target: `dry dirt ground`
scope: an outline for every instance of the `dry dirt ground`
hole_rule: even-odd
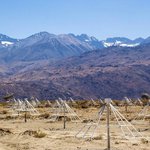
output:
[[[0,150],[103,150],[107,148],[106,132],[106,128],[105,124],[106,124],[105,114],[101,122],[101,126],[96,132],[97,136],[92,140],[80,138],[80,137],[76,138],[75,136],[78,131],[86,124],[87,120],[92,120],[97,123],[97,117],[99,108],[95,107],[83,108],[77,109],[73,108],[83,121],[84,122],[76,122],[78,123],[67,121],[66,125],[66,129],[63,129],[63,121],[51,122],[49,118],[43,117],[47,115],[42,115],[39,117],[33,118],[28,119],[26,123],[24,123],[24,118],[11,118],[9,112],[10,108],[2,107],[1,105],[0,112]],[[127,139],[123,137],[120,128],[116,125],[116,121],[112,119],[110,122],[111,124],[110,128],[111,134],[111,150],[150,150],[150,120],[144,121],[138,121],[134,123],[137,129],[143,136],[148,138],[146,139],[137,139],[129,138]],[[118,108],[123,115],[130,119],[136,115],[138,111],[140,111],[141,107],[130,106],[126,114],[124,107]],[[41,114],[47,114],[51,115],[51,108],[38,108]]]

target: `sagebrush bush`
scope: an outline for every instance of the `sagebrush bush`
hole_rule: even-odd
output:
[[[141,141],[143,144],[147,144],[148,142],[148,140],[143,138],[142,137]]]
[[[39,130],[34,134],[35,139],[36,138],[42,138],[46,136],[47,134]]]

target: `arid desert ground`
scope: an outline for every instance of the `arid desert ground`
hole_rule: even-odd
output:
[[[76,122],[72,122],[67,119],[66,125],[66,129],[63,129],[63,118],[60,118],[59,121],[51,122],[50,118],[52,114],[52,106],[48,107],[41,107],[35,108],[40,112],[40,116],[27,116],[27,123],[24,122],[24,116],[14,117],[11,116],[11,106],[5,105],[1,105],[0,108],[0,150],[102,150],[107,149],[106,122],[106,117],[105,113],[101,119],[100,127],[96,130],[96,136],[91,140],[88,138],[75,137],[76,133],[88,122],[98,122],[98,113],[101,106],[92,106],[92,105],[76,107],[70,106],[78,115],[82,121]],[[112,112],[110,116],[111,148],[113,150],[150,150],[150,119],[141,120],[137,120],[133,123],[135,127],[143,136],[143,138],[125,138],[122,134],[121,130],[117,124]],[[130,121],[142,110],[143,106],[135,106],[131,105],[133,106],[128,106],[127,112],[125,112],[125,106],[114,106]]]

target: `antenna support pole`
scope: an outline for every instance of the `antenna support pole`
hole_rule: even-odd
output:
[[[63,102],[64,115],[64,130],[66,127],[66,117],[65,110],[66,112],[65,107],[65,103]]]
[[[109,123],[110,119],[110,107],[109,103],[111,102],[111,99],[108,98],[106,99],[105,100],[107,108],[107,150],[110,150],[110,121]]]

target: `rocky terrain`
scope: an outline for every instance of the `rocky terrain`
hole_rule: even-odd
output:
[[[0,94],[2,98],[7,93],[14,93],[15,97],[28,97],[35,96],[41,99],[52,99],[60,97],[67,98],[72,97],[77,99],[100,98],[110,97],[116,99],[122,99],[124,96],[137,97],[146,92],[150,93],[149,87],[150,85],[150,44],[148,43],[148,39],[136,39],[133,43],[141,42],[140,46],[131,47],[133,46],[127,47],[115,45],[105,48],[101,45],[99,41],[93,37],[89,37],[85,35],[77,36],[71,34],[67,35],[60,35],[58,36],[44,32],[34,35],[22,40],[16,40],[14,45],[4,46],[0,49],[0,62],[1,60],[0,69]],[[123,40],[129,43],[129,41],[125,38],[117,38],[117,40]],[[114,39],[108,39],[104,42],[110,42],[114,42]],[[98,46],[99,48],[94,51]]]

